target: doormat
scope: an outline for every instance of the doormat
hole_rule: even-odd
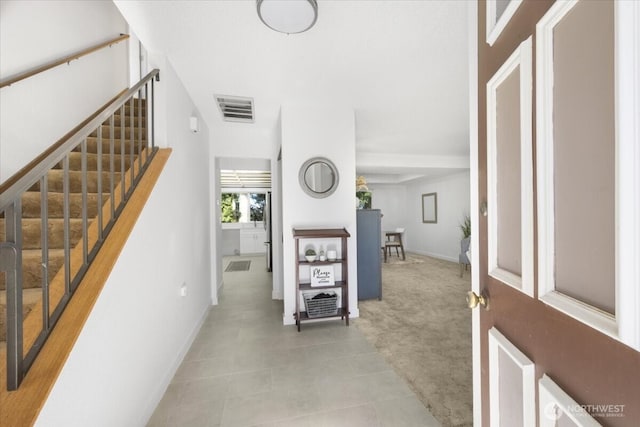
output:
[[[225,272],[245,271],[249,271],[251,261],[231,261],[227,267],[226,266]]]

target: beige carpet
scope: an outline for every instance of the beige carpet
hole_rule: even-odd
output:
[[[467,270],[460,279],[458,264],[414,254],[407,254],[406,262],[392,256],[387,263],[383,263],[383,297],[381,301],[375,300],[359,301],[360,317],[355,323],[400,375],[406,379],[423,403],[444,426],[472,426],[471,312],[466,305],[465,297],[470,288],[470,274]]]

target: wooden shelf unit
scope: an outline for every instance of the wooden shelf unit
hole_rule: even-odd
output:
[[[295,266],[296,270],[295,274],[296,290],[296,311],[294,315],[299,332],[300,331],[302,322],[324,318],[336,318],[345,319],[347,327],[349,324],[349,299],[348,264],[348,253],[347,240],[350,236],[347,230],[343,228],[341,229],[293,229],[293,235],[295,243]],[[341,290],[341,305],[338,309],[337,314],[316,317],[310,318],[306,311],[301,311],[300,302],[301,293],[304,291],[314,291],[329,290],[332,289]],[[333,261],[321,261],[307,262],[301,250],[301,240],[311,240],[314,239],[340,239],[340,254],[341,258]],[[319,286],[313,287],[308,283],[302,283],[300,279],[300,267],[306,267],[320,266],[322,265],[339,265],[341,269],[341,280],[336,280],[334,286]]]

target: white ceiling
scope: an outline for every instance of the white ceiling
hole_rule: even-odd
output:
[[[289,35],[278,33],[265,26],[257,16],[255,0],[181,1],[146,1],[116,0],[116,4],[148,50],[165,54],[180,77],[210,129],[220,129],[231,144],[255,138],[273,138],[281,104],[333,103],[352,106],[355,110],[357,163],[358,173],[394,175],[386,181],[400,182],[420,174],[434,173],[434,169],[468,167],[468,66],[467,1],[446,1],[318,0],[319,17],[314,27],[305,33]],[[213,94],[253,97],[255,102],[255,121],[252,125],[223,122]]]

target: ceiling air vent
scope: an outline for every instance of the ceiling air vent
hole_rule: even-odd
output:
[[[254,121],[253,99],[251,98],[231,96],[215,95],[215,97],[224,120],[227,121],[238,122],[253,123]]]

